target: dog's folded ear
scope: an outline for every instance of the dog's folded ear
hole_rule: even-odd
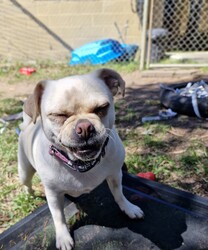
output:
[[[33,123],[37,123],[36,122],[37,117],[40,115],[40,108],[41,98],[47,82],[46,81],[42,81],[38,83],[35,88],[33,94],[30,95],[24,103],[23,110],[24,112],[32,118]]]
[[[105,68],[97,70],[96,69],[96,73],[98,77],[99,78],[100,78],[104,81],[111,91],[114,97],[114,95],[116,95],[119,89],[119,87],[122,95],[123,97],[125,94],[125,82],[120,75],[120,74],[113,70]]]

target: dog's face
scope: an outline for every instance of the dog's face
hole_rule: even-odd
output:
[[[73,76],[55,81],[50,81],[40,82],[36,87],[34,92],[25,103],[24,110],[28,115],[32,117],[34,124],[38,116],[40,115],[43,129],[48,139],[57,146],[67,151],[73,159],[79,159],[83,161],[90,160],[96,158],[100,153],[103,145],[114,124],[115,116],[113,96],[117,93],[119,86],[123,95],[125,84],[123,80],[117,72],[107,69],[103,69],[92,72],[91,74],[77,76]]]

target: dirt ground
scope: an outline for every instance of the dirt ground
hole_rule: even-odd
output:
[[[147,89],[155,89],[155,90],[159,89],[159,83],[169,83],[179,81],[185,79],[189,79],[202,74],[200,70],[196,69],[185,70],[173,69],[169,70],[162,69],[160,70],[151,70],[142,72],[138,71],[132,73],[126,74],[122,74],[122,76],[126,82],[126,89],[131,88],[135,89],[139,87]],[[21,97],[30,94],[33,90],[36,82],[31,81],[29,77],[25,80],[14,84],[8,84],[10,79],[3,79],[2,80],[0,76],[0,93],[1,97],[6,98]],[[140,93],[136,93],[137,96]],[[38,80],[43,80],[42,78]],[[151,98],[151,91],[150,96]]]

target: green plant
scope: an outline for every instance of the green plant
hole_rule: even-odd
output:
[[[171,170],[174,166],[174,162],[170,157],[163,155],[158,155],[150,154],[146,155],[132,154],[133,155],[128,154],[126,158],[126,163],[130,172],[136,174],[134,173],[142,172],[146,172],[150,171],[155,173],[157,175],[165,175],[169,174]]]
[[[23,191],[22,187],[18,178],[17,165],[17,158],[18,136],[16,133],[15,128],[19,126],[20,121],[8,123],[5,129],[0,135],[0,162],[1,166],[0,185],[0,207],[1,213],[4,219],[4,224],[3,228],[5,228],[19,220],[35,209],[41,204],[46,203],[44,199],[40,197],[33,197],[26,195]],[[4,116],[16,113],[22,111],[22,104],[19,100],[13,99],[4,99],[0,101],[0,116]],[[36,177],[35,179],[36,185],[41,182]]]
[[[34,209],[40,206],[43,202],[43,198],[35,196],[28,195],[23,193],[19,193],[14,199],[12,203],[13,203],[13,207],[14,211],[19,211],[17,212],[23,215],[21,216],[25,216],[29,213],[33,211],[34,211]]]
[[[166,146],[164,141],[162,139],[156,138],[154,136],[154,138],[150,135],[145,135],[143,139],[144,143],[144,145],[152,148],[158,149],[158,148],[160,149],[165,147]]]
[[[20,101],[15,99],[9,98],[1,100],[0,101],[0,117],[4,115],[14,114],[22,111],[22,107],[23,103]]]

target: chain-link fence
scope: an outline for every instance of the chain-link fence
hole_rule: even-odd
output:
[[[62,60],[67,58],[70,65],[89,64],[104,64],[108,62],[125,62],[134,61],[139,62],[140,55],[140,68],[158,66],[198,66],[207,65],[208,59],[208,0],[75,0],[0,0],[0,57],[1,61]]]
[[[89,64],[104,64],[108,62],[115,62],[138,60],[139,45],[141,30],[140,20],[138,17],[138,13],[134,11],[135,4],[134,0],[73,0],[0,0],[0,59],[7,61],[17,60],[19,61],[42,60],[61,60],[68,58],[70,65]]]
[[[147,0],[145,4],[146,17],[147,25],[145,30],[144,28],[143,36],[145,36],[145,40],[143,48],[145,49],[145,55],[141,64],[141,68],[143,68],[145,59],[147,67],[162,66],[208,66],[208,1],[204,0]]]

